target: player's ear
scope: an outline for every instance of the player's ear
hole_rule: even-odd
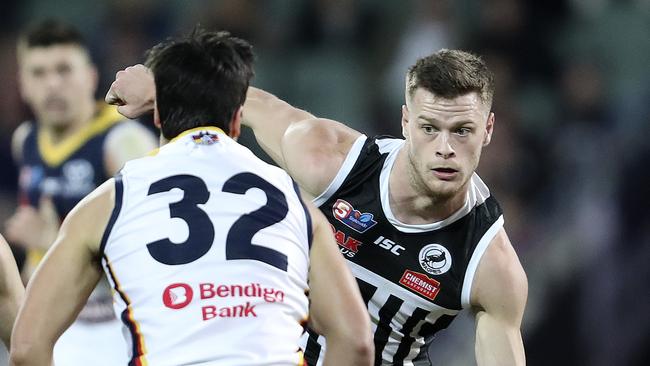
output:
[[[158,101],[154,100],[154,107],[153,122],[155,127],[160,130],[161,128],[161,124],[159,112],[157,106],[157,102]]]
[[[402,130],[402,134],[404,138],[408,138],[408,123],[409,113],[408,108],[406,105],[402,105],[402,117],[401,122]]]
[[[235,112],[232,117],[228,127],[229,129],[229,136],[234,139],[237,140],[237,139],[240,135],[241,131],[241,122],[243,118],[243,106],[240,106]]]
[[[483,146],[487,146],[490,142],[493,131],[495,119],[495,116],[493,112],[490,112],[487,120],[485,134],[483,142]]]

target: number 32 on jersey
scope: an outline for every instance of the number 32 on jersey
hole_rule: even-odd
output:
[[[191,175],[175,175],[154,182],[149,188],[148,195],[168,192],[175,188],[183,190],[183,199],[169,204],[170,217],[182,219],[187,224],[189,235],[183,243],[174,243],[167,238],[148,243],[147,248],[152,257],[159,262],[168,265],[180,265],[192,262],[200,258],[208,252],[214,242],[215,228],[208,214],[197,205],[207,203],[210,197],[210,193],[205,182],[201,178]],[[257,188],[263,191],[267,198],[267,203],[258,209],[238,218],[228,231],[225,244],[227,260],[249,259],[264,262],[283,271],[287,271],[287,256],[273,249],[253,244],[251,240],[257,232],[283,220],[288,212],[288,204],[283,192],[256,174],[246,172],[234,175],[225,182],[221,190],[228,193],[243,195],[250,189]]]

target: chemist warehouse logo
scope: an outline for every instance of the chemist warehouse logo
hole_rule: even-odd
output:
[[[363,233],[377,224],[372,213],[362,213],[354,208],[351,204],[344,200],[338,199],[332,207],[332,211],[333,215],[336,219],[359,233]]]

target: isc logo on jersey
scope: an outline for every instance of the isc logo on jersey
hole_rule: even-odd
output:
[[[342,223],[347,226],[360,233],[364,233],[375,225],[377,224],[372,213],[362,213],[358,210],[355,210],[351,204],[344,200],[338,199],[334,204],[332,208],[332,213],[335,218]]]

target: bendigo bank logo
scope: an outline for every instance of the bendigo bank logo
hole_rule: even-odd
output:
[[[363,233],[377,224],[372,213],[362,213],[354,208],[351,204],[344,200],[338,199],[332,207],[332,211],[333,215],[336,219],[359,233]]]
[[[181,309],[188,305],[192,300],[193,296],[193,292],[192,288],[188,285],[183,283],[176,283],[168,286],[163,292],[163,302],[166,307],[173,309]]]

